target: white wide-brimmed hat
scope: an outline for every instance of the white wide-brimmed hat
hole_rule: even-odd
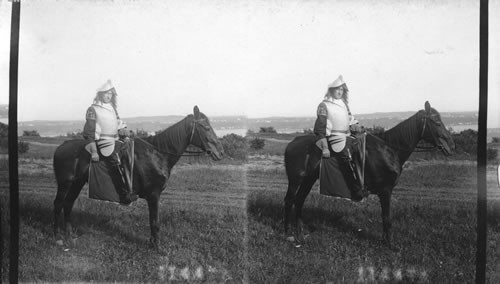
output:
[[[106,92],[112,89],[114,89],[114,87],[111,81],[111,80],[108,79],[101,87],[97,89],[97,92],[101,93],[102,92]]]
[[[332,88],[336,88],[342,86],[342,85],[346,85],[343,79],[342,75],[339,75],[337,79],[332,82],[332,83],[328,85],[328,89]]]

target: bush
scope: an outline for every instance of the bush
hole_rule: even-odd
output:
[[[269,127],[260,127],[259,133],[276,133],[278,132],[274,129],[275,128],[271,126]]]
[[[221,137],[220,141],[223,146],[225,155],[234,159],[247,161],[247,142],[246,138],[236,134],[232,133]]]
[[[493,162],[497,160],[498,154],[498,149],[494,148],[487,148],[487,160],[489,161],[493,161]]]
[[[149,136],[148,132],[145,130],[141,129],[137,129],[134,136],[141,138],[145,138]]]
[[[81,138],[83,137],[83,133],[82,131],[79,131],[75,132],[67,132],[66,137],[73,138]]]
[[[0,122],[0,152],[7,152],[8,146],[8,125]]]
[[[457,153],[466,153],[472,156],[476,156],[477,154],[477,143],[478,135],[477,131],[470,129],[461,132],[457,134],[455,133],[452,134],[452,137],[455,143]]]
[[[29,151],[29,143],[27,142],[22,141],[18,141],[18,152],[19,154],[23,154]]]
[[[39,135],[38,131],[34,130],[25,130],[24,132],[23,130],[23,135],[21,136],[36,137],[40,137],[40,133]]]
[[[492,139],[492,143],[500,143],[500,137],[493,137]]]
[[[263,149],[264,145],[265,147],[265,143],[264,139],[256,137],[257,138],[253,138],[255,139],[250,140],[250,148],[254,149],[255,150]]]
[[[374,135],[378,136],[382,135],[385,131],[385,129],[384,128],[380,126],[375,126],[375,125],[371,128],[365,128],[366,132]]]

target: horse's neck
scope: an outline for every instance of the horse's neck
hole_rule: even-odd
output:
[[[409,157],[416,147],[421,138],[422,125],[417,121],[417,113],[411,117],[385,132],[383,137],[387,144],[397,152],[399,157],[402,162],[405,162]]]
[[[156,135],[151,138],[150,143],[157,149],[161,152],[166,153],[168,156],[169,161],[172,166],[178,161],[189,145],[191,132],[192,131],[190,123],[188,122],[188,118],[186,118],[171,126],[165,130]]]

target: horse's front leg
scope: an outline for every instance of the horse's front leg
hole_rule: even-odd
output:
[[[80,193],[86,181],[85,179],[80,179],[78,180],[74,180],[71,185],[68,192],[64,198],[63,202],[64,220],[65,234],[67,239],[69,239],[72,245],[76,245],[76,240],[77,238],[73,231],[72,226],[72,220],[71,215],[74,204],[76,199]]]
[[[390,208],[391,204],[391,193],[389,192],[385,192],[378,195],[380,200],[382,216],[383,228],[383,239],[390,247],[391,245],[392,238],[391,233],[391,229],[392,225]]]
[[[54,204],[54,221],[53,230],[54,236],[58,245],[63,245],[63,236],[59,233],[60,221],[61,211],[62,213],[64,201],[66,193],[69,189],[71,186],[71,182],[59,182],[57,193],[56,197],[53,204]]]
[[[284,216],[284,222],[285,236],[288,241],[294,241],[294,237],[291,230],[290,226],[291,220],[292,208],[294,204],[295,200],[296,191],[299,185],[298,183],[293,181],[289,181],[287,194],[286,195],[284,201],[285,205]]]
[[[299,246],[305,243],[306,236],[304,233],[304,225],[302,217],[302,211],[304,203],[306,198],[310,192],[313,185],[315,181],[315,179],[311,177],[306,177],[302,182],[299,187],[296,197],[295,202],[295,209],[296,231],[296,246]]]
[[[159,249],[159,196],[155,194],[152,194],[151,196],[147,198],[148,206],[149,210],[150,230],[151,230],[150,243],[153,248],[157,250]]]

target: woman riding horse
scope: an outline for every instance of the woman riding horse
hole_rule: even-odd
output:
[[[137,195],[131,193],[129,188],[124,181],[124,171],[122,170],[120,160],[118,155],[119,147],[115,147],[115,142],[119,137],[128,137],[127,125],[120,118],[117,111],[117,92],[109,79],[105,84],[98,89],[92,105],[87,109],[86,116],[86,122],[84,126],[83,135],[85,139],[90,143],[88,145],[91,150],[92,162],[98,162],[101,156],[104,160],[109,171],[111,179],[120,198],[120,204],[128,205],[133,201],[137,200]]]
[[[360,201],[369,194],[363,188],[361,178],[354,169],[355,166],[352,161],[352,154],[350,150],[353,138],[350,135],[350,128],[359,127],[359,123],[354,118],[350,111],[348,103],[348,88],[341,75],[327,87],[328,89],[323,101],[319,105],[317,109],[317,117],[314,127],[314,133],[319,139],[317,144],[322,151],[322,158],[330,158],[331,154],[343,165],[344,170],[350,172],[349,175],[354,177],[354,183],[352,187],[352,201]]]

